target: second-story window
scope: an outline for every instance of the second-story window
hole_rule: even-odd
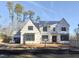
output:
[[[53,28],[53,31],[55,31],[55,28]]]
[[[61,30],[62,31],[66,31],[66,27],[62,27]]]
[[[28,30],[33,30],[33,26],[28,26]]]
[[[47,31],[47,26],[45,26],[44,28],[43,26],[43,31]]]

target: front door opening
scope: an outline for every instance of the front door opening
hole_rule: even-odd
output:
[[[52,36],[52,42],[57,42],[57,36]]]

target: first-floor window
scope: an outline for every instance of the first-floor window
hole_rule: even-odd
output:
[[[24,36],[24,40],[29,41],[34,41],[35,37],[34,33],[25,33]]]
[[[48,41],[48,35],[42,35],[42,41],[45,41],[46,38]]]
[[[69,39],[69,34],[62,34],[61,37],[61,41],[68,41]]]

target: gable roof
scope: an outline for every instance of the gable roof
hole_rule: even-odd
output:
[[[66,20],[64,19],[66,18],[62,18],[59,22],[59,23],[63,21],[69,26],[70,26]]]
[[[39,23],[34,22],[33,20],[29,19],[29,20],[33,21],[32,22],[38,30],[39,32]]]
[[[33,23],[38,29],[39,29],[39,23]]]
[[[31,20],[32,22],[39,31],[39,27],[44,26],[46,24],[51,25],[61,23],[59,22],[64,21],[70,26],[67,21],[63,18],[59,21],[39,21],[39,23],[33,22],[35,21]],[[29,18],[27,21],[23,22],[23,24],[21,26],[20,31],[28,21],[28,20],[30,20]]]

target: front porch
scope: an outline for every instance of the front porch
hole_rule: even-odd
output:
[[[51,34],[49,40],[50,38],[51,43],[59,43],[64,44],[69,43],[69,34]]]

